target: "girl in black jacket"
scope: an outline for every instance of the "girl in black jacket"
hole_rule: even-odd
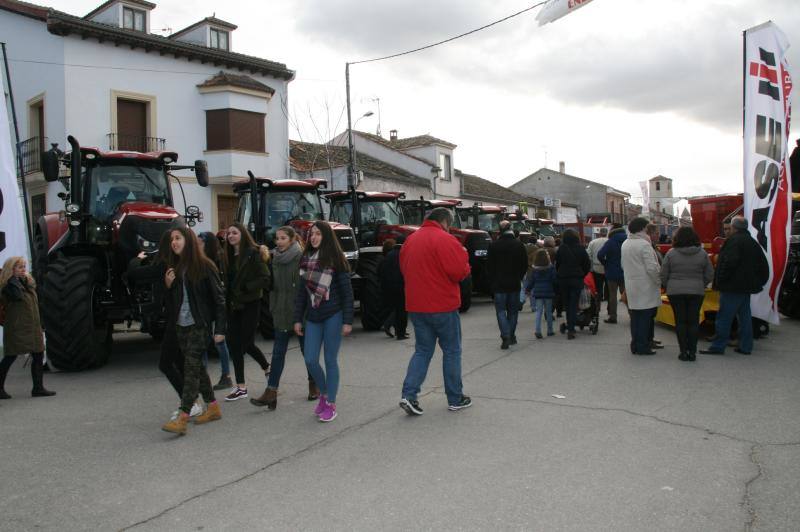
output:
[[[221,412],[212,389],[210,379],[202,361],[213,327],[215,343],[225,340],[225,301],[216,266],[205,256],[194,233],[186,227],[170,230],[170,245],[169,264],[174,265],[167,268],[165,276],[167,322],[174,323],[179,347],[184,357],[184,382],[180,415],[163,426],[163,430],[181,435],[186,433],[190,412],[199,391],[208,406],[207,411],[195,419],[196,425],[221,419]]]
[[[226,401],[234,401],[248,397],[244,371],[244,353],[249,352],[267,376],[269,372],[269,364],[261,351],[255,348],[255,335],[259,321],[261,300],[265,289],[269,287],[271,277],[268,266],[269,254],[264,254],[245,227],[237,222],[228,227],[225,247],[227,268],[225,285],[226,289],[227,310],[230,327],[228,338],[228,345],[233,363],[236,382],[236,386],[226,397]]]

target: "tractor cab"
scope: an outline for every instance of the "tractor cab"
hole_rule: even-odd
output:
[[[408,235],[417,230],[419,226],[407,225],[398,201],[405,198],[405,192],[369,192],[355,191],[358,208],[358,216],[353,216],[353,198],[351,192],[339,191],[324,195],[325,200],[330,203],[330,220],[336,222],[349,225],[357,229],[358,243],[360,248],[382,245],[385,240],[395,238],[401,235]]]
[[[476,229],[486,231],[494,241],[498,238],[500,232],[499,223],[503,220],[506,213],[506,207],[494,205],[484,205],[480,203],[476,203],[469,207],[458,207],[456,208],[462,227]]]
[[[506,212],[504,215],[504,219],[510,222],[511,228],[522,242],[526,244],[531,243],[535,243],[536,236],[531,230],[530,222],[527,215],[521,212]]]

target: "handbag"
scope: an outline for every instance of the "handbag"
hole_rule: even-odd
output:
[[[619,299],[621,303],[626,304],[624,305],[628,306],[628,303],[627,292],[623,290],[621,294]]]
[[[585,310],[591,307],[591,299],[592,295],[591,291],[588,287],[584,286],[580,294],[578,302],[578,306],[579,310]]]

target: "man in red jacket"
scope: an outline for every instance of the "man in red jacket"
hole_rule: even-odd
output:
[[[423,411],[417,400],[417,396],[425,379],[437,340],[443,352],[443,368],[445,389],[450,411],[456,411],[471,406],[471,399],[462,393],[461,363],[461,328],[458,310],[461,304],[459,283],[470,275],[470,269],[467,252],[454,236],[448,232],[453,221],[451,212],[444,208],[436,208],[431,211],[420,229],[408,237],[400,252],[400,264],[405,282],[406,307],[415,330],[415,351],[410,361],[403,387],[400,405],[409,415],[422,415]]]

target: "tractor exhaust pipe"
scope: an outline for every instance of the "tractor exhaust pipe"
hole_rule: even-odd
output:
[[[78,205],[81,211],[82,209],[81,200],[82,200],[80,176],[81,166],[82,162],[81,158],[80,145],[77,139],[70,135],[67,139],[72,149],[70,161],[70,167],[71,171],[70,178],[70,203]]]

